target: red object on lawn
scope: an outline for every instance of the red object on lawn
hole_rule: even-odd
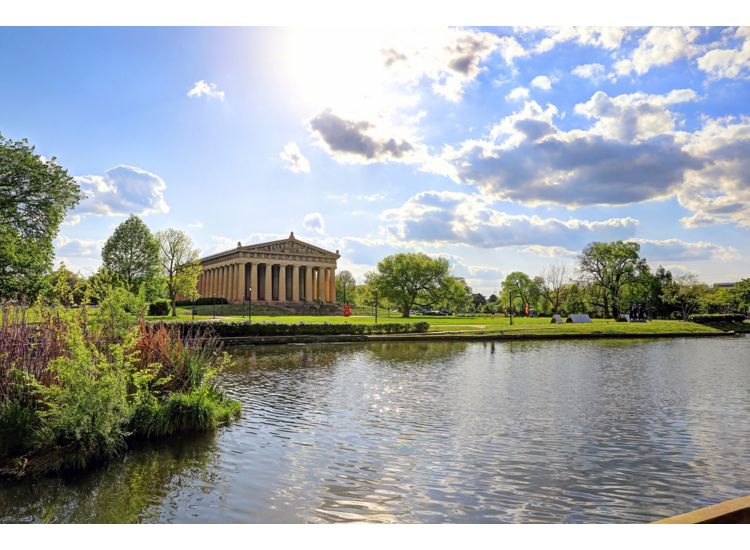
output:
[[[349,317],[350,315],[350,308],[349,304],[346,304],[344,308],[344,315],[345,317]]]

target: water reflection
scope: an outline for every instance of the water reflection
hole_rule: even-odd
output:
[[[238,363],[222,376],[222,386],[244,405],[242,420],[214,436],[156,446],[131,453],[126,460],[72,482],[49,480],[0,487],[0,516],[13,521],[326,522],[337,521],[420,522],[621,522],[648,521],[750,492],[750,374],[747,360],[750,338],[712,340],[388,343],[237,348],[233,351]]]

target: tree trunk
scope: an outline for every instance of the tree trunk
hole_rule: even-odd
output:
[[[177,317],[176,308],[176,295],[171,297],[171,303],[172,317]]]

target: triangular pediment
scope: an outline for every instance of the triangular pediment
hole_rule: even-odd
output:
[[[296,239],[285,239],[283,240],[242,247],[244,251],[291,254],[295,254],[311,256],[337,257],[337,254],[325,250],[303,242]]]

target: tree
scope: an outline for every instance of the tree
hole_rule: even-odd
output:
[[[159,247],[159,259],[161,266],[161,271],[165,281],[169,300],[171,305],[172,316],[176,318],[176,302],[178,294],[193,300],[198,297],[197,283],[201,273],[201,266],[199,260],[199,251],[193,248],[192,241],[188,234],[180,230],[170,228],[156,232],[155,237]]]
[[[81,305],[84,301],[87,282],[83,277],[67,269],[62,261],[58,269],[51,273],[49,277],[49,288],[46,293],[47,298],[54,302],[65,306],[76,305]]]
[[[349,303],[353,303],[353,293],[356,287],[356,281],[351,272],[344,270],[336,275],[336,292],[337,302],[342,304]]]
[[[739,311],[746,313],[750,307],[750,278],[745,278],[736,283],[730,290],[730,293],[735,304],[735,308]]]
[[[562,263],[545,269],[542,273],[539,283],[540,289],[542,294],[549,304],[551,309],[551,313],[555,314],[559,313],[563,303],[569,280],[566,266]]]
[[[35,148],[29,145],[27,140],[13,141],[0,135],[0,228],[0,299],[21,298],[34,299],[44,286],[46,276],[51,269],[54,252],[52,243],[67,212],[81,200],[80,188],[67,171],[58,165],[54,156],[48,161],[35,153]]]
[[[697,276],[693,274],[687,274],[678,277],[671,283],[665,286],[663,297],[666,302],[674,305],[681,311],[682,315],[683,321],[688,321],[691,313],[700,305],[703,298],[708,291],[708,287],[700,282]]]
[[[501,285],[501,290],[503,305],[516,309],[516,303],[520,302],[520,310],[523,311],[527,303],[531,308],[536,302],[540,295],[540,290],[536,281],[523,272],[511,272],[504,280]]]
[[[453,312],[463,312],[472,302],[472,297],[477,295],[472,295],[471,289],[467,284],[464,278],[448,276],[442,290],[442,296],[439,302],[440,305]]]
[[[404,317],[409,317],[412,310],[416,307],[428,307],[438,302],[441,298],[448,282],[450,265],[445,258],[433,258],[423,253],[401,253],[389,256],[378,263],[376,272],[371,272],[366,275],[366,281],[367,285],[377,289],[381,296],[398,307]]]
[[[635,281],[640,270],[645,269],[647,265],[644,259],[639,257],[640,245],[634,242],[615,241],[613,242],[592,242],[585,247],[579,257],[579,268],[581,272],[597,289],[601,303],[595,304],[602,307],[604,317],[610,317],[610,310],[614,318],[619,317],[621,292],[624,286]]]
[[[487,303],[487,301],[484,295],[480,293],[474,293],[471,297],[471,302],[477,312],[482,307]]]
[[[131,214],[129,218],[119,225],[106,242],[102,251],[103,266],[112,274],[131,292],[137,292],[141,287],[157,276],[160,265],[159,259],[160,247],[148,228],[137,216]]]
[[[498,302],[498,296],[495,294],[491,294],[487,300],[488,303],[494,303]]]

